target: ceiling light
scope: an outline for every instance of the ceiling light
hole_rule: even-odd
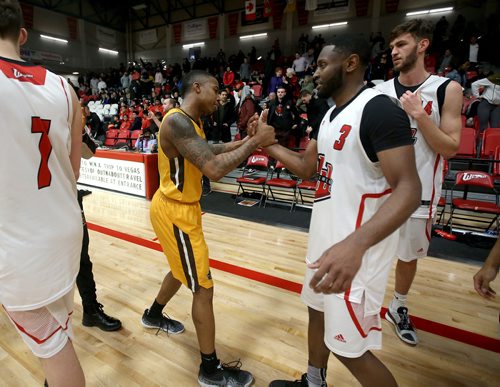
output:
[[[338,22],[329,24],[313,26],[312,29],[319,29],[338,26],[343,26],[348,24],[347,20],[342,22]]]
[[[75,75],[79,75],[79,72],[76,72],[76,71],[71,74]]]
[[[68,43],[68,40],[54,37],[46,35],[40,34],[40,38],[41,37],[45,39],[54,41],[62,43]]]
[[[183,45],[183,49],[187,49],[195,47],[200,47],[205,45],[205,42],[196,42],[198,43],[185,44]]]
[[[249,35],[240,36],[240,40],[250,39],[263,37],[267,37],[267,33],[261,33],[257,34]]]
[[[117,55],[119,54],[119,52],[114,50],[107,49],[99,47],[99,51],[101,52]]]
[[[418,11],[414,11],[406,13],[406,16],[414,16],[418,15],[431,14],[445,12],[449,12],[453,11],[453,7],[441,7],[443,8],[430,9]]]

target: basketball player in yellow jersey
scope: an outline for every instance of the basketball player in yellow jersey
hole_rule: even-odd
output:
[[[197,334],[202,360],[198,377],[201,386],[247,386],[254,380],[251,374],[236,367],[230,367],[220,364],[215,351],[215,325],[213,307],[213,282],[210,273],[208,251],[202,231],[201,210],[199,202],[202,190],[201,181],[203,174],[216,182],[244,161],[256,148],[274,143],[274,130],[270,129],[259,131],[252,137],[230,143],[210,145],[206,142],[200,119],[202,115],[210,115],[217,109],[219,90],[216,79],[204,71],[191,71],[183,78],[183,103],[179,109],[171,109],[162,121],[159,133],[159,147],[158,151],[160,178],[160,187],[153,198],[151,208],[151,221],[169,263],[171,270],[164,279],[158,295],[151,307],[144,312],[141,323],[146,327],[164,330],[172,334],[181,333],[184,329],[183,324],[162,315],[163,308],[183,284],[193,292],[192,316]]]

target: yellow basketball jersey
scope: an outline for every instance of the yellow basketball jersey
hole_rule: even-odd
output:
[[[160,145],[158,148],[158,162],[160,177],[160,190],[164,196],[169,199],[178,201],[184,203],[191,203],[200,201],[202,189],[201,183],[202,173],[198,168],[189,161],[180,155],[174,158],[170,159],[166,156]],[[164,119],[170,115],[176,113],[183,114],[190,119],[197,133],[201,138],[205,139],[205,135],[202,126],[193,121],[189,116],[180,109],[174,108],[165,115]],[[161,143],[158,135],[158,144],[162,144]]]

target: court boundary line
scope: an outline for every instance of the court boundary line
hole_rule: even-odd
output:
[[[413,315],[411,315],[412,319],[416,324],[420,330],[446,338],[493,352],[500,353],[500,340],[430,320]],[[301,294],[302,284],[277,277],[210,258],[210,267],[248,279],[272,286],[295,293]],[[157,251],[163,252],[161,245],[157,242],[129,234],[92,223],[87,222],[88,229],[94,231],[119,239]],[[388,308],[382,307],[380,314],[383,319]]]

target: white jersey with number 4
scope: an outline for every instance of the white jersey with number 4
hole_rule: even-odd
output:
[[[440,198],[441,194],[443,178],[443,157],[432,149],[428,144],[418,127],[417,122],[409,116],[414,142],[415,154],[417,170],[422,184],[422,190],[421,205],[412,215],[412,217],[421,218],[433,218],[436,212],[438,202]],[[419,92],[422,100],[422,106],[433,122],[439,127],[440,125],[440,112],[437,94],[439,87],[444,83],[449,81],[449,79],[433,75],[430,75],[420,86],[415,92]],[[394,78],[376,86],[376,89],[391,97],[398,98],[394,82]]]
[[[83,232],[81,213],[77,200],[76,183],[70,160],[72,103],[69,86],[62,78],[39,66],[0,57],[0,130],[3,147],[0,157],[0,301],[8,310],[30,310],[44,306],[59,298],[72,289],[78,271]]]

